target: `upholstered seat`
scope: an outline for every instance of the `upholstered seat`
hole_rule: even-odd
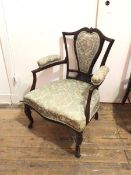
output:
[[[75,140],[76,144],[75,156],[80,158],[80,146],[82,142],[83,138],[83,131],[88,124],[93,118],[98,121],[98,112],[100,101],[99,93],[98,91],[99,87],[105,79],[109,71],[109,69],[105,64],[108,55],[114,41],[114,40],[103,35],[101,31],[95,28],[89,28],[91,29],[85,27],[81,29],[74,32],[62,32],[63,36],[63,43],[65,46],[65,57],[63,60],[64,52],[61,56],[56,54],[54,55],[49,55],[42,58],[37,61],[39,67],[32,71],[33,75],[33,81],[30,92],[25,95],[24,100],[25,107],[24,109],[26,114],[30,121],[28,127],[32,128],[34,122],[31,109],[32,109],[39,113],[43,117],[52,121],[56,122],[60,124],[64,124],[69,127],[73,129],[76,134]],[[67,69],[66,74],[66,79],[56,81],[42,87],[35,89],[37,80],[37,73],[51,67],[63,64],[65,64]],[[98,70],[94,71],[93,70],[94,65],[97,63],[97,60],[102,53],[104,53]],[[74,57],[76,60],[76,68],[72,70],[70,62],[71,58],[73,62]],[[102,52],[103,46],[105,41],[108,42],[107,49],[106,47],[105,52]],[[73,48],[71,44],[72,39]],[[74,55],[73,59],[71,57]]]
[[[53,82],[48,85],[42,87],[32,91],[27,94],[24,98],[25,103],[29,105],[35,109],[37,111],[44,117],[48,118],[52,120],[58,121],[67,125],[71,127],[79,132],[83,131],[86,126],[86,122],[85,109],[87,98],[91,85],[87,83],[81,81],[69,79],[65,79],[67,80],[64,80]],[[91,100],[90,109],[90,116],[89,120],[91,119],[98,110],[99,106],[99,94],[97,89],[93,93]]]

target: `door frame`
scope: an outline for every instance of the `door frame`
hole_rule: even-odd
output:
[[[4,12],[3,3],[2,5],[2,0],[0,0],[0,27],[1,25],[0,30],[0,45],[2,52],[3,59],[6,72],[10,91],[10,103],[8,104],[11,104],[15,102],[14,93],[13,94],[14,89],[13,80],[14,75],[12,59],[13,58],[13,54],[12,54],[10,46],[9,41],[8,33],[6,23]]]

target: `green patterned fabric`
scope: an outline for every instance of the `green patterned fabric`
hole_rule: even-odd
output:
[[[86,125],[86,121],[85,112],[84,114],[89,89],[91,85],[87,83],[81,81],[70,79],[65,79],[67,80],[62,80],[53,82],[48,85],[42,87],[32,91],[27,94],[24,98],[24,102],[32,107],[37,111],[43,116],[52,120],[58,121],[67,125],[78,131],[78,132],[83,131]],[[90,120],[98,110],[99,106],[99,95],[98,90],[94,90],[91,101],[90,110]]]
[[[81,31],[83,32],[80,32],[77,38],[76,45],[76,47],[78,58],[80,70],[82,72],[87,73],[91,64],[93,59],[97,52],[100,44],[100,39],[99,35],[95,32],[91,33],[87,33],[86,31]]]
[[[38,60],[37,63],[39,67],[42,67],[51,63],[53,63],[57,61],[60,61],[61,59],[60,55],[51,55],[44,57]]]
[[[94,85],[100,85],[104,80],[109,71],[109,68],[105,66],[101,66],[97,72],[96,70],[96,73],[92,76],[91,81]]]

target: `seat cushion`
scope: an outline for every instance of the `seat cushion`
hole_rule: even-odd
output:
[[[50,84],[37,89],[30,92],[24,97],[24,102],[35,109],[37,111],[43,116],[49,119],[53,120],[58,121],[67,125],[79,132],[83,131],[86,125],[86,121],[85,112],[84,114],[89,89],[91,85],[87,83],[81,81],[70,79],[65,79],[67,80],[63,80],[52,82]],[[97,111],[99,107],[99,95],[98,90],[94,90],[91,101],[90,110],[90,119],[92,118]]]

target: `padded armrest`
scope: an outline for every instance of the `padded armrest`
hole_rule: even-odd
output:
[[[61,59],[60,55],[49,55],[47,56],[42,58],[37,61],[38,66],[41,67],[45,66],[46,65],[50,65],[48,64],[53,63],[61,60]]]
[[[105,66],[102,66],[98,69],[100,70],[97,70],[95,74],[94,73],[91,79],[92,84],[96,85],[100,85],[102,83],[106,76],[109,71],[109,68]]]

